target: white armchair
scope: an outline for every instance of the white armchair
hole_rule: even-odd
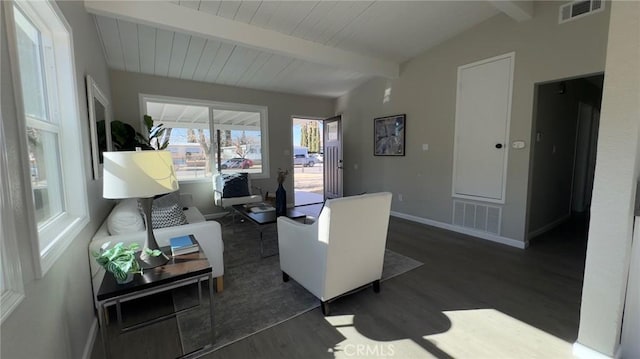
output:
[[[224,189],[224,182],[222,174],[218,173],[219,174],[214,175],[213,179],[214,201],[215,205],[226,209],[234,205],[241,204],[246,204],[259,202],[263,202],[262,194],[252,194],[253,187],[251,185],[250,177],[247,175],[248,183],[249,196],[244,196],[227,198],[223,197]]]
[[[387,192],[382,192],[335,199],[327,200],[317,221],[311,224],[299,223],[283,216],[279,217],[277,222],[280,263],[285,283],[291,277],[321,300],[323,314],[328,315],[329,309],[329,301],[355,289],[372,283],[375,292],[379,292],[382,273],[392,194]]]

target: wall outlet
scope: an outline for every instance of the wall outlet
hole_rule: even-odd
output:
[[[357,163],[355,164],[354,165],[354,170],[358,170],[359,167]]]
[[[422,150],[424,151],[428,151],[429,149],[429,145],[427,144],[422,144]]]
[[[400,192],[398,195],[398,199],[401,203],[403,200],[403,196]]]

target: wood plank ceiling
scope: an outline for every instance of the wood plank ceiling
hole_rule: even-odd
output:
[[[401,63],[498,13],[497,8],[483,1],[229,1],[173,1],[178,5],[260,28],[274,31],[309,41],[397,63]],[[104,16],[96,16],[96,23],[109,66],[115,69],[197,81],[291,93],[333,97],[340,96],[372,77],[368,74],[324,65],[272,52],[221,41]]]

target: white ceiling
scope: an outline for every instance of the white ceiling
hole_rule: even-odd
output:
[[[204,37],[187,29],[183,30],[174,24],[165,26],[162,22],[152,23],[140,17],[118,14],[116,1],[105,6],[115,8],[113,13],[93,9],[87,4],[88,10],[96,14],[96,22],[109,67],[114,69],[244,87],[301,94],[337,97],[376,75],[367,68],[368,62],[380,61],[395,66],[477,24],[499,13],[496,7],[489,2],[481,1],[189,1],[173,1],[168,9],[194,16],[206,14],[212,23],[221,18],[231,20],[231,25],[237,24],[247,31],[246,36],[258,38],[263,30],[268,35],[274,32],[288,36],[281,39],[305,40],[300,47],[323,45],[320,50],[331,48],[340,49],[339,54],[361,56],[362,70],[357,65],[341,66],[341,62],[330,63],[330,58],[296,56],[296,51],[284,52],[279,48],[258,48],[251,45],[251,40],[234,42],[218,38],[216,32]],[[153,13],[155,3],[141,2],[143,12]]]

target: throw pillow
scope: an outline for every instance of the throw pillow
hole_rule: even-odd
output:
[[[223,185],[223,189],[222,198],[228,198],[250,196],[248,181],[248,173],[244,172],[245,173],[222,174]]]
[[[179,204],[173,204],[166,207],[152,207],[152,228],[155,229],[176,226],[183,225],[187,223],[186,217],[182,208]]]
[[[173,205],[177,205],[179,206],[181,205],[179,196],[178,191],[175,191],[170,193],[154,197],[154,198],[152,206],[154,207],[158,207],[162,208],[165,207],[169,207]]]
[[[186,216],[179,201],[179,196],[177,191],[167,194],[158,196],[154,198],[152,205],[151,220],[153,229],[157,229],[162,228],[182,225],[187,223]],[[140,207],[140,213],[142,213],[142,209]]]
[[[107,229],[110,235],[115,235],[146,230],[145,229],[144,221],[143,217],[138,209],[138,203],[137,199],[127,199],[119,202],[110,213],[107,220]]]

